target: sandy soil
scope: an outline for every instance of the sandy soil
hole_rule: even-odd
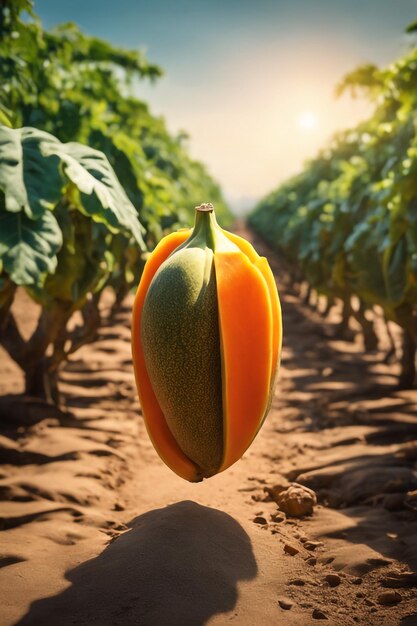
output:
[[[16,422],[16,398],[11,398],[9,414],[2,406],[0,445],[0,531],[0,625],[138,625],[263,624],[308,626],[321,620],[333,625],[408,626],[417,625],[417,473],[417,391],[396,390],[396,366],[383,364],[383,352],[364,354],[359,336],[353,343],[336,339],[337,311],[325,320],[302,304],[279,260],[268,252],[281,291],[285,329],[282,369],[270,415],[255,442],[240,462],[224,473],[194,486],[173,475],[159,460],[146,435],[134,386],[130,349],[130,302],[126,303],[113,325],[103,328],[98,341],[77,353],[61,375],[68,410],[60,412],[30,400],[24,401],[21,421]],[[289,480],[311,487],[319,499],[312,515],[299,519],[279,512],[270,489]],[[22,378],[3,352],[0,356],[0,394],[16,394],[22,390]],[[20,306],[30,325],[33,314],[22,296]]]

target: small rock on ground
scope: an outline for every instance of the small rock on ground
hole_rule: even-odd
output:
[[[330,573],[332,574],[328,574],[324,577],[326,582],[328,583],[330,587],[335,587],[339,585],[341,581],[341,579],[339,575]]]
[[[292,556],[293,556],[299,553],[299,549],[295,546],[291,545],[293,544],[286,543],[284,546],[284,552]]]
[[[378,595],[378,603],[382,605],[386,605],[395,604],[401,602],[402,598],[401,594],[395,591],[387,591]]]
[[[280,509],[290,516],[295,517],[301,517],[312,514],[317,501],[315,492],[304,486],[293,482],[289,487],[283,490],[278,490],[274,487],[268,490],[268,492],[271,497],[278,505]]]
[[[287,598],[280,598],[278,601],[279,606],[283,609],[286,610],[290,610],[292,607],[294,603],[289,599]]]

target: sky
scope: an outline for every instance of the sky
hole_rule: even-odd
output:
[[[35,0],[35,10],[47,29],[66,21],[76,22],[86,33],[107,39],[116,45],[146,51],[149,60],[162,66],[166,74],[153,85],[142,81],[135,88],[138,97],[147,101],[155,114],[163,116],[171,132],[185,130],[189,136],[188,146],[192,157],[203,161],[221,186],[232,207],[239,212],[249,209],[263,196],[288,177],[300,171],[306,159],[313,157],[335,132],[351,126],[370,115],[372,108],[366,101],[334,96],[335,86],[346,73],[363,63],[388,64],[408,49],[414,40],[404,34],[405,27],[417,18],[417,0],[116,0]]]

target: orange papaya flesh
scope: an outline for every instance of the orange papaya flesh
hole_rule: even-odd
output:
[[[231,241],[237,245],[240,249],[255,265],[261,272],[267,284],[271,300],[273,319],[273,334],[272,347],[273,353],[271,377],[271,389],[275,385],[279,364],[279,355],[281,351],[282,341],[282,317],[281,308],[274,276],[266,258],[259,255],[250,243],[241,237],[227,231],[223,230],[223,232]]]
[[[144,301],[150,284],[156,272],[162,263],[169,257],[171,253],[189,237],[191,230],[187,229],[171,234],[162,239],[150,256],[145,266],[134,302],[132,324],[132,351],[136,382],[145,423],[149,436],[157,452],[166,465],[183,478],[189,481],[194,482],[201,480],[199,469],[182,451],[173,436],[166,422],[165,418],[156,398],[145,364],[140,337],[141,321]]]
[[[273,321],[272,355],[272,364],[271,381],[274,381],[279,364],[279,356],[281,352],[282,342],[282,313],[274,276],[265,257],[259,257],[255,264],[257,268],[261,273],[265,280],[267,285],[271,302]]]
[[[238,252],[217,252],[214,256],[217,286],[222,365],[224,435],[224,454],[222,464],[218,471],[223,471],[241,457],[253,439],[264,416],[269,399],[272,364],[273,323],[271,303],[268,286],[261,272],[249,259],[245,254]]]
[[[271,301],[273,321],[273,335],[271,348],[272,352],[272,364],[270,386],[269,400],[262,419],[259,423],[259,427],[253,434],[254,439],[265,420],[270,408],[278,374],[279,364],[279,360],[282,344],[282,313],[277,289],[274,276],[266,258],[259,255],[250,243],[241,237],[227,231],[223,230],[223,233],[248,256],[248,257],[261,272],[267,284]]]
[[[228,231],[222,229],[223,234],[231,241],[249,258],[252,263],[256,263],[260,257],[252,245],[248,241],[241,237],[235,234]]]
[[[254,436],[255,436],[264,423],[271,406],[278,374],[282,344],[282,315],[280,302],[274,276],[266,258],[260,256],[255,265],[261,272],[267,284],[270,297],[273,322],[272,360],[271,377],[270,381],[269,400],[264,415]]]

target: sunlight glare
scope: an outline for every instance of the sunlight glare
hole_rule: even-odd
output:
[[[298,118],[298,125],[301,130],[306,131],[310,131],[315,129],[318,125],[318,118],[313,112],[309,111],[304,111]]]

